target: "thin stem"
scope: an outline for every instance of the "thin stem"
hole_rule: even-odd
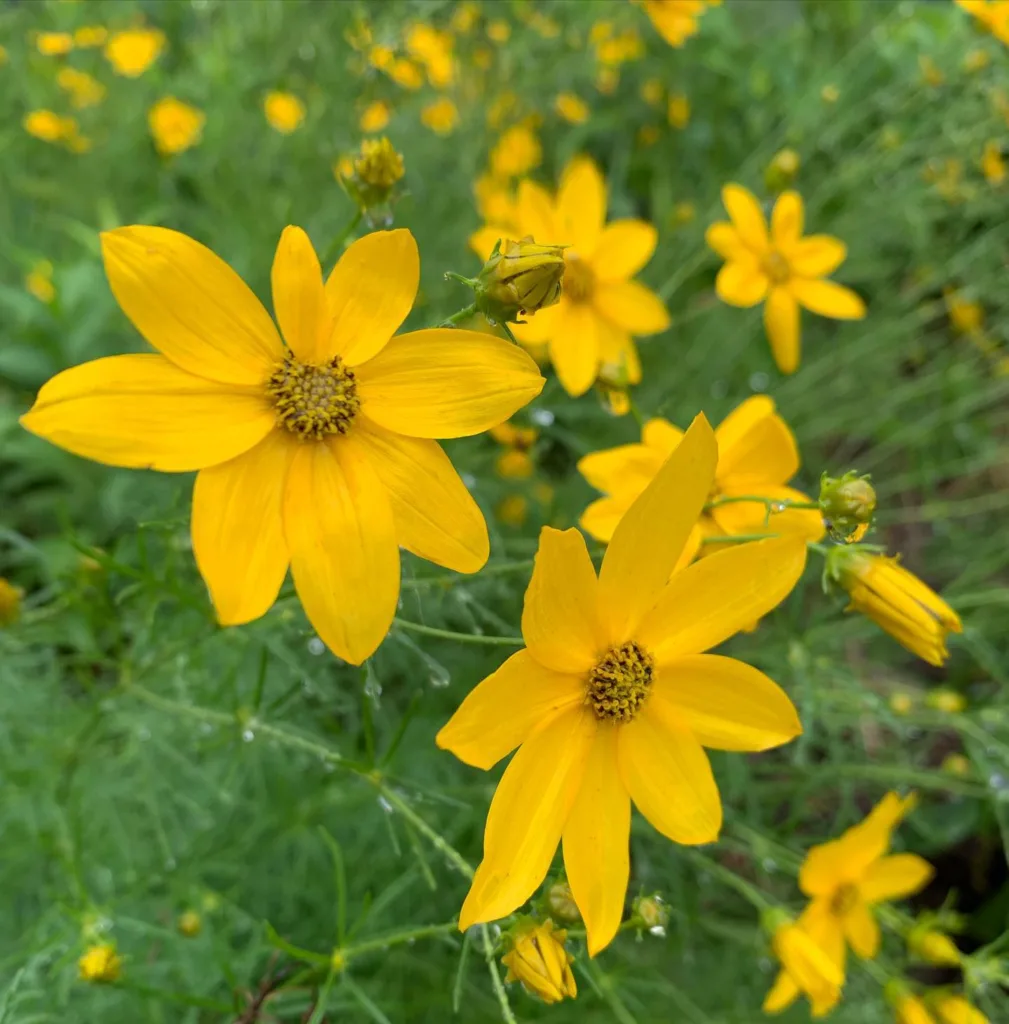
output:
[[[724,505],[738,503],[760,503],[771,509],[772,512],[780,512],[791,509],[819,509],[819,503],[810,501],[802,502],[789,499],[775,499],[762,496],[749,495],[719,497],[707,502],[703,509],[707,511]]]
[[[477,311],[475,303],[474,302],[437,324],[439,328],[453,327],[473,316]]]
[[[509,340],[514,344],[518,345],[519,343],[506,321],[501,321],[499,325],[504,331]]]
[[[323,267],[335,262],[342,253],[345,244],[350,235],[354,232],[360,223],[363,215],[362,209],[358,208],[350,221],[345,227],[333,240],[327,249],[321,262]]]
[[[488,636],[477,634],[468,634],[435,628],[395,617],[394,624],[408,631],[424,635],[461,642],[481,644],[496,646],[512,646],[521,647],[525,646],[525,640],[521,637]]]
[[[433,925],[421,926],[384,936],[380,936],[336,950],[348,961],[355,957],[379,950],[383,951],[389,947],[425,938],[452,933],[458,931],[458,921],[454,921]]]
[[[749,901],[756,909],[761,910],[769,908],[772,904],[757,888],[738,875],[717,862],[696,851],[686,850],[686,854],[698,867],[714,875]]]
[[[396,791],[383,785],[380,781],[375,781],[376,786],[382,796],[408,821],[462,874],[468,879],[472,879],[474,870],[467,860],[422,818],[413,809]]]
[[[485,956],[495,993],[498,999],[503,1021],[507,1024],[517,1024],[517,1021],[511,1009],[507,993],[502,982],[495,958],[496,950],[487,925],[480,925]]]
[[[775,533],[754,533],[752,534],[724,535],[706,536],[701,541],[702,544],[743,543],[778,537],[782,535]]]

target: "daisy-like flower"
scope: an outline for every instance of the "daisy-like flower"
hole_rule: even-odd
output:
[[[747,308],[764,301],[764,324],[777,367],[784,373],[794,373],[800,362],[800,306],[816,314],[837,319],[862,319],[866,314],[865,304],[854,291],[824,278],[838,268],[848,254],[844,243],[828,234],[803,237],[804,209],[802,199],[796,191],[781,192],[772,211],[770,227],[755,196],[740,185],[728,184],[722,190],[723,203],[732,221],[712,224],[706,232],[706,243],[726,261],[716,279],[717,296],[730,305]]]
[[[169,95],[157,101],[148,112],[148,124],[158,152],[163,155],[176,155],[199,143],[206,118],[202,111]]]
[[[158,29],[139,27],[118,32],[109,37],[104,49],[104,55],[118,75],[131,78],[139,77],[152,65],[166,46],[166,36]]]
[[[460,929],[506,916],[526,901],[545,878],[561,839],[567,878],[587,929],[590,956],[609,944],[620,924],[628,881],[631,800],[658,831],[679,844],[714,842],[722,824],[721,800],[704,747],[737,751],[764,750],[784,744],[802,731],[794,706],[782,690],[762,672],[737,660],[704,653],[778,605],[793,588],[805,564],[805,544],[790,537],[739,545],[670,576],[712,486],[717,456],[716,437],[700,415],[658,474],[627,513],[614,534],[597,577],[581,532],[544,528],[524,606],[521,628],[527,645],[472,691],[437,737],[437,744],[484,771],[519,747],[498,785],[487,819],[482,860],[460,914]]]
[[[488,538],[482,514],[435,439],[477,434],[501,422],[538,393],[544,383],[531,359],[520,348],[488,334],[450,329],[423,330],[391,337],[410,311],[420,281],[417,245],[408,230],[372,233],[351,245],[325,282],[309,237],[298,227],[284,229],[271,270],[274,309],[284,340],[260,302],[232,269],[208,249],[183,234],[160,227],[131,226],[101,236],[110,287],[126,315],[159,353],[107,357],[64,371],[48,382],[21,423],[30,431],[76,454],[110,465],[174,472],[199,471],[193,497],[192,539],[195,556],[222,625],[250,622],[271,608],[290,566],[298,595],[316,632],[337,655],[358,665],[376,649],[392,623],[400,586],[399,547],[457,571],[475,572],[487,561]]]
[[[875,958],[880,944],[880,928],[871,910],[876,905],[912,895],[924,887],[932,877],[933,869],[923,858],[911,853],[887,855],[893,831],[914,805],[914,797],[901,798],[895,793],[888,793],[863,822],[847,830],[841,838],[811,849],[800,870],[799,887],[812,900],[797,922],[843,972],[847,944],[863,959]],[[800,988],[787,970],[783,970],[765,1000],[764,1010],[772,1014],[783,1010],[799,996]],[[814,1004],[814,1015],[826,1014],[833,1005],[822,1000],[818,1007]]]
[[[577,156],[565,167],[556,199],[541,186],[525,179],[520,184],[512,224],[490,224],[471,237],[471,246],[486,260],[498,239],[530,236],[539,243],[566,245],[561,301],[512,329],[519,340],[530,345],[548,343],[551,361],[565,390],[574,397],[587,391],[602,371],[624,376],[631,385],[641,380],[641,369],[633,338],[666,331],[671,321],[661,298],[633,278],[651,258],[657,242],[656,228],[644,221],[629,218],[605,224],[606,204],[605,179],[589,157]]]
[[[671,46],[678,48],[699,31],[699,22],[707,7],[719,5],[722,0],[641,0],[645,10],[654,27]]]
[[[1009,45],[1009,0],[954,0],[958,5],[977,19],[978,24],[1002,42]]]
[[[714,430],[718,446],[718,461],[708,502],[744,496],[765,497],[775,502],[795,501],[809,502],[809,497],[786,485],[799,470],[799,454],[795,439],[770,398],[762,395],[745,400]],[[643,425],[641,442],[592,453],[579,460],[578,468],[587,481],[606,495],[590,504],[579,521],[582,528],[596,539],[607,543],[630,506],[655,477],[670,454],[680,443],[684,433],[664,419],[655,418]],[[755,533],[788,534],[814,541],[824,536],[824,526],[818,510],[787,509],[767,517],[764,503],[739,501],[716,505],[701,514],[682,553],[685,565],[697,555],[706,538]]]
[[[774,930],[772,938],[772,948],[782,967],[782,973],[809,999],[814,1017],[822,1016],[839,1002],[841,988],[844,982],[843,967],[831,958],[803,926],[782,915]]]

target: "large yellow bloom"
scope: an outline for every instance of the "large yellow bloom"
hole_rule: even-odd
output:
[[[620,924],[628,880],[631,800],[659,832],[681,844],[714,842],[722,824],[721,800],[704,748],[740,751],[764,750],[784,744],[802,731],[794,706],[782,690],[762,672],[734,659],[705,653],[780,603],[793,588],[805,564],[805,544],[790,537],[740,545],[670,575],[711,488],[717,456],[716,437],[700,415],[658,474],[626,514],[614,534],[597,577],[580,532],[544,528],[521,619],[526,645],[472,691],[437,737],[437,743],[467,763],[485,770],[519,747],[498,785],[487,819],[483,858],[460,914],[460,929],[506,916],[528,899],[546,876],[561,838],[568,882],[587,929],[591,956],[609,944]]]
[[[699,21],[708,6],[717,6],[722,0],[641,0],[647,14],[655,28],[671,46],[678,48],[699,31]]]
[[[748,495],[768,498],[777,502],[791,501],[809,502],[808,496],[785,485],[798,471],[800,463],[794,436],[768,396],[754,396],[742,402],[714,431],[718,446],[718,461],[709,501]],[[609,542],[622,516],[653,479],[682,438],[684,433],[664,419],[655,418],[643,425],[641,442],[592,453],[579,460],[578,468],[587,481],[606,495],[590,504],[579,521],[582,528],[597,540]],[[792,535],[815,541],[824,535],[824,525],[817,510],[791,509],[766,517],[765,506],[757,501],[721,504],[701,514],[684,550],[685,563],[695,558],[705,538],[765,532]]]
[[[975,17],[981,26],[1002,42],[1009,45],[1009,0],[954,0],[958,5]]]
[[[284,229],[272,269],[273,304],[286,347],[266,310],[233,270],[208,249],[183,234],[159,227],[132,226],[102,235],[105,265],[113,293],[127,316],[160,354],[114,356],[63,371],[45,385],[21,423],[33,432],[78,455],[112,465],[175,472],[199,470],[193,497],[193,549],[222,625],[253,621],[271,608],[289,567],[306,614],[321,637],[338,656],[359,664],[375,650],[391,625],[400,589],[399,546],[459,572],[476,572],[489,556],[483,515],[434,439],[472,435],[498,424],[538,393],[544,381],[523,350],[488,334],[458,330],[427,330],[391,337],[410,311],[420,281],[417,246],[409,230],[372,233],[352,244],[325,282],[312,243],[299,227]]]
[[[730,183],[722,189],[723,202],[732,222],[713,223],[706,232],[706,243],[727,261],[716,278],[716,293],[727,304],[750,308],[765,300],[764,324],[776,363],[783,373],[794,373],[800,362],[799,307],[835,319],[862,319],[867,313],[862,299],[852,290],[824,278],[842,264],[847,254],[845,244],[829,235],[803,236],[804,209],[801,197],[794,191],[781,192],[772,211],[770,228],[758,201],[746,188]]]
[[[543,244],[566,244],[562,299],[557,305],[537,313],[527,324],[512,328],[520,341],[533,345],[549,343],[550,357],[561,384],[571,396],[585,393],[602,370],[637,384],[642,375],[633,337],[655,334],[667,329],[671,320],[661,299],[633,278],[653,256],[658,234],[652,224],[631,218],[605,224],[606,198],[605,179],[589,157],[577,156],[565,167],[556,199],[541,186],[525,179],[520,184],[512,223],[487,225],[470,239],[475,251],[486,260],[498,239],[529,236]]]
[[[893,831],[915,803],[913,796],[901,799],[896,793],[889,793],[861,823],[847,830],[841,838],[811,849],[800,870],[799,886],[812,900],[797,922],[843,971],[847,943],[863,959],[874,958],[880,946],[880,930],[871,909],[877,904],[912,895],[926,885],[934,871],[924,858],[910,853],[887,855]],[[780,1012],[798,997],[800,990],[793,976],[783,970],[765,1000],[764,1009],[768,1012]],[[814,1006],[815,1016],[828,1012],[834,1003],[823,1000]]]
[[[138,27],[117,32],[108,39],[104,49],[104,54],[116,73],[122,76],[132,78],[141,76],[158,57],[166,45],[166,38],[163,32],[157,29]]]

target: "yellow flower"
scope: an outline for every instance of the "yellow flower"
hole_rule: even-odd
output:
[[[295,95],[287,92],[277,91],[271,91],[264,99],[264,113],[269,124],[278,132],[282,134],[291,134],[303,123],[306,113],[304,103]]]
[[[943,688],[939,688],[929,692],[925,700],[926,705],[931,708],[947,714],[960,714],[966,709],[967,702],[963,695],[954,690]]]
[[[799,886],[811,901],[797,923],[843,973],[846,944],[860,957],[868,960],[876,956],[880,943],[880,930],[871,910],[875,905],[911,895],[926,886],[934,871],[925,859],[913,854],[887,855],[893,831],[915,804],[914,796],[902,799],[896,793],[888,793],[863,822],[846,831],[841,838],[810,849],[800,869]],[[763,1005],[768,1012],[778,1012],[790,1005],[800,995],[800,987],[787,971],[782,971]],[[832,1007],[821,1001],[819,1008],[814,1002],[814,1015],[823,1015]]]
[[[616,90],[619,84],[620,78],[619,71],[611,67],[601,67],[597,73],[595,84],[598,91],[605,95],[612,95]]]
[[[941,666],[947,658],[946,638],[949,632],[962,633],[961,621],[952,608],[916,576],[901,566],[897,559],[868,553],[860,549],[833,548],[827,572],[850,594],[849,610],[860,612],[873,620],[907,649],[933,665]]]
[[[23,594],[22,590],[9,582],[6,578],[0,577],[0,626],[9,626],[19,619]]]
[[[644,44],[638,33],[633,29],[629,29],[617,36],[608,36],[595,43],[596,59],[605,67],[614,69],[626,62],[640,59],[644,52]]]
[[[507,496],[498,503],[495,509],[495,516],[504,525],[517,528],[523,525],[527,518],[529,506],[528,500],[522,495],[513,494]]]
[[[362,113],[359,120],[359,126],[361,131],[369,134],[381,131],[388,125],[391,114],[391,106],[384,101],[380,100],[369,104]]]
[[[489,159],[492,175],[499,179],[521,176],[540,165],[542,158],[542,147],[535,133],[526,125],[519,124],[510,128],[503,133],[491,151]]]
[[[371,47],[368,53],[368,60],[371,65],[377,69],[385,71],[389,71],[393,66],[395,62],[395,53],[390,47],[382,45],[376,45]]]
[[[421,120],[424,125],[439,135],[450,135],[458,125],[459,117],[458,109],[452,100],[447,97],[443,97],[425,106],[421,112]]]
[[[665,92],[664,87],[660,79],[656,78],[652,78],[647,80],[642,84],[640,92],[641,98],[650,105],[656,107],[660,105],[663,99]]]
[[[106,28],[102,26],[82,26],[74,31],[73,40],[76,47],[84,49],[102,46],[106,41],[108,37],[108,32]]]
[[[529,453],[539,435],[535,428],[516,426],[508,421],[491,429],[490,433],[493,438],[507,449],[497,458],[496,469],[499,476],[506,479],[525,479],[532,475],[534,467],[533,461]]]
[[[489,22],[486,28],[487,37],[493,42],[500,44],[506,42],[510,38],[511,32],[511,28],[507,21],[499,19]]]
[[[470,693],[435,741],[467,764],[487,770],[518,747],[498,786],[486,822],[483,858],[460,913],[460,929],[505,917],[525,902],[545,879],[561,837],[567,879],[586,926],[589,955],[595,955],[613,939],[622,918],[628,879],[631,800],[658,831],[679,844],[713,843],[722,827],[721,801],[704,747],[738,751],[766,750],[788,742],[802,731],[795,709],[783,691],[763,673],[734,659],[703,654],[779,604],[793,588],[805,565],[805,543],[787,538],[740,545],[670,576],[712,486],[717,456],[717,442],[707,421],[700,415],[653,481],[627,513],[607,549],[598,579],[581,532],[543,528],[521,620],[526,645]]]
[[[778,193],[782,191],[793,181],[801,166],[801,159],[798,153],[789,147],[781,150],[774,156],[765,169],[764,176],[765,184],[770,192]]]
[[[513,327],[516,337],[526,345],[549,343],[551,360],[563,387],[571,396],[586,393],[604,367],[624,367],[629,383],[638,383],[642,375],[632,336],[654,335],[667,329],[671,320],[662,301],[649,289],[632,279],[649,260],[655,248],[658,233],[652,225],[632,218],[605,224],[606,188],[602,174],[590,158],[576,155],[565,168],[556,198],[539,185],[524,179],[519,187],[513,226],[489,225],[471,236],[471,245],[485,260],[499,237],[526,237],[570,246],[564,252],[566,265],[560,303],[536,314],[527,324]]]
[[[476,308],[495,323],[515,322],[520,315],[533,313],[558,303],[561,292],[561,280],[566,268],[562,247],[536,243],[527,237],[517,241],[502,239],[482,268],[474,286]]]
[[[987,50],[978,48],[974,48],[964,55],[962,65],[964,70],[968,73],[975,73],[987,67],[991,59]]]
[[[137,77],[143,74],[159,56],[166,44],[165,34],[158,29],[138,28],[118,32],[110,37],[104,48],[104,54],[116,73],[125,77]]]
[[[682,129],[686,127],[689,122],[690,116],[690,105],[689,100],[684,94],[676,94],[669,97],[667,111],[667,115],[670,125],[678,129]]]
[[[172,155],[180,153],[199,143],[206,118],[202,111],[171,96],[160,100],[152,106],[148,112],[148,124],[158,152],[164,155]]]
[[[405,164],[402,156],[394,147],[388,138],[383,136],[378,139],[369,139],[362,141],[359,153],[352,165],[353,172],[361,182],[375,190],[388,191],[405,175]]]
[[[718,460],[708,500],[754,495],[777,501],[810,501],[806,495],[786,485],[799,470],[800,462],[795,438],[768,396],[753,396],[739,405],[717,428]],[[670,453],[676,449],[684,434],[665,419],[655,418],[643,425],[641,442],[589,454],[580,460],[577,467],[588,482],[607,496],[590,504],[579,521],[582,528],[596,539],[607,543],[630,506],[655,477]],[[818,510],[792,509],[772,514],[768,520],[763,502],[728,502],[702,513],[684,549],[685,564],[697,555],[705,537],[758,533],[787,534],[815,542],[823,536],[824,527]]]
[[[77,131],[77,124],[73,118],[60,116],[49,110],[35,110],[26,115],[22,125],[29,134],[43,141],[54,143],[64,141],[73,137]]]
[[[71,33],[65,32],[40,32],[36,37],[36,46],[39,53],[46,56],[62,56],[72,51],[74,47],[74,39]]]
[[[569,92],[565,92],[560,94],[555,98],[554,107],[557,113],[567,122],[573,124],[583,124],[589,119],[590,113],[588,105],[576,94]]]
[[[918,59],[919,67],[923,78],[926,84],[933,87],[941,86],[945,81],[945,76],[933,59],[929,55],[921,54]]]
[[[450,23],[453,30],[461,34],[467,34],[471,32],[480,16],[480,5],[473,0],[463,0],[465,1],[456,5],[452,15]]]
[[[508,967],[506,982],[518,980],[532,994],[549,1004],[577,996],[577,987],[570,966],[574,958],[565,948],[566,932],[562,930],[554,931],[553,922],[549,920],[542,923],[530,921],[520,926],[513,938],[513,945],[509,953],[502,957],[502,963]]]
[[[997,185],[1002,183],[1006,177],[1006,168],[1000,143],[996,140],[989,140],[985,145],[981,162],[981,168],[985,178],[989,184]]]
[[[768,1013],[776,1013],[794,1000],[796,990],[809,999],[814,1017],[823,1016],[838,1003],[844,979],[843,959],[839,964],[835,947],[830,953],[820,945],[809,929],[809,920],[794,922],[782,913],[772,935],[772,949],[783,967],[778,980],[766,997],[762,1009]]]
[[[455,76],[455,63],[453,55],[453,40],[451,35],[445,32],[441,32],[426,24],[416,23],[407,30],[405,44],[408,53],[425,67],[429,83],[437,89],[443,89],[452,84]]]
[[[392,62],[388,69],[388,73],[392,80],[402,87],[414,91],[420,89],[424,80],[422,69],[417,63],[405,58],[398,58]]]
[[[982,28],[988,31],[1003,43],[1009,44],[1009,2],[1005,0],[954,0],[960,7],[975,17]]]
[[[114,944],[98,944],[88,948],[78,961],[79,976],[83,981],[107,983],[117,981],[121,974],[122,958],[117,955]]]
[[[730,305],[749,308],[765,300],[764,323],[776,364],[783,373],[794,373],[800,362],[799,306],[824,316],[840,319],[862,319],[866,314],[865,304],[855,292],[824,278],[842,264],[848,253],[843,242],[826,234],[803,237],[804,206],[798,192],[787,191],[778,196],[771,215],[770,231],[762,209],[753,194],[737,184],[728,184],[722,190],[723,202],[732,222],[718,222],[707,228],[706,243],[726,261],[716,280],[717,295]]]
[[[72,104],[75,108],[82,109],[99,104],[104,99],[106,92],[105,86],[90,75],[69,66],[65,66],[57,73],[57,84],[70,95]]]
[[[474,501],[435,439],[481,433],[507,418],[538,393],[544,383],[531,359],[517,347],[487,334],[451,329],[423,330],[391,338],[410,310],[420,281],[417,245],[406,229],[368,234],[349,247],[325,283],[313,246],[301,228],[287,227],[278,246],[272,272],[273,304],[286,346],[266,310],[232,269],[208,249],[184,235],[161,227],[131,226],[102,234],[105,268],[113,293],[138,330],[160,353],[103,358],[63,372],[47,383],[21,422],[28,430],[78,455],[111,465],[174,472],[197,471],[191,528],[194,553],[222,625],[253,621],[271,608],[290,565],[296,590],[315,630],[337,655],[358,665],[378,647],[393,620],[399,592],[399,547],[460,572],[476,572],[489,555],[485,522]]]
[[[986,1015],[974,1007],[963,997],[946,993],[942,993],[929,998],[929,1008],[933,1010],[940,1024],[991,1024]]]
[[[36,262],[26,277],[25,284],[27,290],[42,302],[48,304],[52,303],[56,296],[56,290],[53,281],[53,266],[51,262],[43,259]]]
[[[185,910],[179,917],[177,921],[177,927],[179,932],[186,937],[194,937],[198,935],[202,928],[202,920],[199,914],[193,910]]]
[[[979,303],[965,298],[962,294],[954,289],[946,288],[944,294],[947,310],[951,324],[957,333],[971,333],[979,330],[983,327],[984,317],[983,309]]]
[[[663,38],[673,47],[682,47],[687,40],[699,31],[699,20],[707,6],[716,4],[721,0],[643,0],[644,8],[653,25]]]
[[[902,692],[891,694],[888,702],[891,710],[896,714],[903,716],[908,714],[914,709],[914,701],[911,695]]]
[[[948,774],[961,777],[970,775],[972,770],[971,762],[967,757],[962,754],[956,753],[949,753],[943,760],[940,765],[940,770]]]

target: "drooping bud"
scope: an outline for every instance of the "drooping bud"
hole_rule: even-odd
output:
[[[4,578],[0,576],[0,627],[11,625],[19,619],[23,593],[20,588],[16,587]]]
[[[871,524],[876,505],[876,495],[867,475],[861,475],[852,470],[835,479],[824,472],[821,477],[819,504],[825,527],[832,539],[849,543],[860,541]]]
[[[114,945],[105,943],[94,945],[88,948],[78,961],[79,976],[82,980],[94,983],[107,983],[116,981],[120,977],[122,964],[122,958],[117,955]]]
[[[512,948],[502,959],[502,963],[509,969],[505,981],[520,981],[526,990],[549,1004],[577,996],[577,987],[570,966],[574,958],[565,948],[566,931],[554,929],[553,921],[537,922],[527,918],[516,925],[510,936]]]
[[[516,322],[521,315],[530,314],[555,304],[559,300],[565,265],[562,246],[535,243],[530,235],[518,241],[500,240],[475,281],[476,307],[494,322]]]
[[[578,923],[581,919],[581,915],[573,896],[571,889],[567,882],[556,882],[548,888],[546,895],[546,906],[553,919],[567,923]]]
[[[392,223],[391,203],[395,200],[394,189],[405,173],[404,159],[386,136],[375,139],[367,139],[362,142],[360,149],[352,158],[339,161],[334,169],[337,179],[372,225],[387,225]]]
[[[920,959],[932,964],[943,966],[959,966],[962,958],[961,953],[951,938],[931,925],[929,920],[916,923],[907,937],[907,945],[910,952]]]

